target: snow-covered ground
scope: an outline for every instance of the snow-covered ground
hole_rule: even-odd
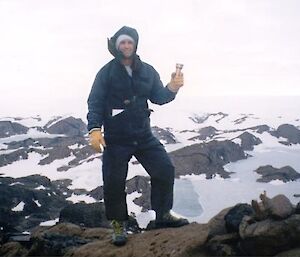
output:
[[[295,205],[300,199],[293,196],[293,194],[300,194],[300,180],[286,183],[279,181],[273,181],[269,183],[260,183],[255,180],[261,176],[253,171],[263,165],[271,165],[277,168],[289,165],[300,173],[299,155],[300,151],[300,145],[285,146],[277,141],[283,140],[276,138],[265,132],[261,134],[248,130],[252,134],[261,139],[263,143],[255,147],[253,151],[247,151],[252,157],[247,159],[228,164],[224,167],[227,171],[236,172],[228,179],[223,179],[217,176],[212,179],[207,179],[202,175],[188,175],[175,180],[173,213],[187,218],[191,221],[206,222],[213,216],[223,209],[241,202],[250,203],[252,199],[259,199],[259,194],[266,190],[269,197],[283,192]],[[286,123],[292,124],[299,128],[300,124],[300,97],[247,98],[219,97],[187,99],[183,99],[178,96],[176,100],[164,106],[149,105],[154,111],[151,117],[151,125],[167,129],[174,134],[178,143],[165,145],[168,152],[202,141],[192,141],[188,139],[198,134],[192,131],[205,127],[212,126],[221,131],[217,140],[232,139],[243,133],[242,131],[232,132],[226,132],[226,130],[243,129],[265,124],[275,129],[280,125]],[[80,188],[91,190],[96,187],[102,185],[101,160],[97,158],[64,172],[58,172],[57,168],[69,162],[74,156],[55,161],[47,165],[38,165],[39,161],[45,157],[35,153],[29,153],[29,158],[25,160],[21,159],[9,165],[0,168],[2,176],[20,177],[35,174],[40,174],[46,176],[52,180],[61,179],[72,179],[71,189]],[[141,227],[145,227],[149,221],[155,217],[155,212],[141,213],[141,208],[133,203],[134,199],[140,195],[137,193],[133,193],[127,196],[129,213],[134,212]],[[33,128],[25,135],[20,135],[0,139],[0,155],[8,152],[4,143],[12,141],[22,140],[26,138],[53,137],[57,136],[40,132]],[[54,119],[62,119],[58,116],[45,118],[41,116],[29,117],[14,121],[30,127],[45,125],[49,120]],[[129,164],[128,180],[136,175],[148,175],[140,164],[133,164],[135,158],[133,157]],[[79,196],[73,195],[68,199],[77,202],[81,200],[94,203],[94,199],[88,196]],[[82,118],[86,122],[85,114],[78,115],[74,113],[60,116],[65,117],[69,115]],[[204,118],[203,123],[196,123],[190,117]],[[17,211],[21,209],[21,205],[15,207]],[[3,116],[0,120],[10,120]],[[183,134],[182,130],[189,130]],[[235,139],[236,144],[240,141]],[[216,114],[208,116],[212,113]]]

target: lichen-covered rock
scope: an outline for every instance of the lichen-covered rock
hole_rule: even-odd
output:
[[[19,257],[23,256],[27,256],[28,252],[29,251],[18,242],[8,242],[0,247],[0,256],[5,257],[13,257],[17,256]]]
[[[259,203],[253,199],[252,203],[252,207],[254,208],[256,215],[256,219],[258,220],[262,220],[268,217],[270,217],[276,219],[284,219],[295,213],[295,210],[292,204],[289,199],[285,196],[281,194],[277,195],[276,196],[272,198],[268,198],[266,194],[266,192],[264,192],[264,193],[260,195],[261,202]]]
[[[80,257],[119,256],[126,257],[158,257],[156,256],[165,257],[169,256],[176,257],[194,257],[209,256],[204,249],[204,245],[207,239],[208,233],[208,226],[205,224],[192,223],[183,227],[152,230],[142,233],[129,235],[127,245],[120,247],[113,246],[110,239],[95,241],[82,246],[76,249],[70,250],[65,256]]]
[[[251,218],[249,216],[245,216],[242,221],[239,228],[239,234],[241,238],[240,244],[240,248],[243,253],[247,255],[254,255],[258,256],[273,255],[300,245],[300,215],[295,214],[284,220],[274,220],[269,218],[262,221],[256,222]]]

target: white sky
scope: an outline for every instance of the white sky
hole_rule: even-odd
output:
[[[60,102],[77,101],[85,108],[87,98],[97,71],[112,58],[107,49],[107,37],[111,37],[119,28],[125,25],[136,28],[140,36],[138,52],[142,60],[154,66],[160,74],[164,85],[168,82],[177,62],[184,62],[185,85],[181,90],[181,96],[236,95],[300,95],[300,0],[204,0],[178,1],[106,0],[0,0],[0,111],[8,115],[11,107],[17,112],[32,104],[34,109],[41,105],[50,106]]]

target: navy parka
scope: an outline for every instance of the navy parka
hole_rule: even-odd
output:
[[[162,105],[171,101],[175,98],[176,94],[168,89],[161,81],[158,72],[150,65],[141,61],[138,55],[135,55],[132,77],[129,76],[125,68],[116,57],[105,65],[97,74],[88,98],[88,112],[87,116],[88,124],[88,130],[95,128],[100,128],[103,124],[104,128],[104,136],[109,139],[123,139],[130,138],[136,135],[142,134],[150,130],[150,114],[152,110],[148,108],[148,100],[155,104]],[[112,109],[125,109],[117,115],[112,115]]]

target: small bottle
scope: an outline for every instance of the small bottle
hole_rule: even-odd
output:
[[[180,74],[183,67],[183,64],[176,63],[176,73],[175,71],[176,75],[177,76]]]

